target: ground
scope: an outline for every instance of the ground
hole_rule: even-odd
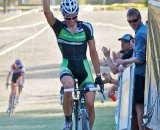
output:
[[[59,89],[61,85],[58,76],[59,68],[61,61],[61,55],[57,45],[55,36],[52,30],[48,25],[42,12],[37,10],[30,13],[8,20],[5,19],[10,18],[20,14],[12,13],[3,15],[2,13],[0,16],[0,82],[0,130],[52,130],[54,125],[55,130],[62,128],[60,124],[63,124],[63,114],[62,109],[59,103]],[[120,44],[117,39],[126,33],[130,33],[134,35],[134,33],[129,26],[126,20],[126,14],[127,10],[121,10],[117,11],[100,11],[88,12],[84,11],[80,12],[79,16],[79,20],[87,21],[92,23],[93,25],[96,42],[97,51],[101,60],[104,58],[100,49],[104,46],[111,48],[111,51],[118,51],[120,48]],[[5,89],[6,76],[10,66],[17,58],[22,60],[26,68],[26,78],[20,104],[16,108],[16,112],[10,119],[5,112],[8,101],[8,97],[10,90]],[[115,103],[109,100],[102,104],[99,102],[98,98],[96,102],[97,119],[102,119],[101,123],[95,123],[95,127],[94,130],[97,130],[100,126],[102,130],[107,130],[109,128],[115,130],[114,121],[114,109]],[[147,20],[147,9],[141,10],[143,21]],[[105,126],[109,119],[106,119],[105,115],[107,110],[112,111],[107,115],[111,122]],[[57,17],[62,18],[60,12],[54,12]],[[105,67],[101,67],[102,73],[109,70]],[[14,47],[18,47],[15,50]],[[107,87],[110,85],[106,85],[106,89]],[[25,26],[30,25],[32,26]],[[94,76],[94,69],[93,74]],[[89,60],[90,63],[90,57]]]

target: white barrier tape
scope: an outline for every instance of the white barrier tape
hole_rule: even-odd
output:
[[[46,30],[47,28],[48,30],[49,26],[47,26],[45,27],[38,32],[36,34],[25,39],[13,46],[9,48],[8,48],[5,50],[1,52],[0,51],[0,56],[1,56],[17,48],[30,40],[36,37]]]
[[[33,12],[38,12],[40,10],[38,9],[34,9],[32,10],[31,10],[24,12],[12,17],[5,19],[0,21],[0,23],[6,22],[19,17],[25,15],[26,15]]]
[[[28,25],[21,26],[9,27],[2,27],[1,26],[0,31],[8,30],[17,29],[21,29],[28,28],[36,26],[47,23],[48,22],[40,22],[40,23]],[[106,26],[118,29],[131,30],[131,28],[129,27],[123,27],[111,24],[108,24],[104,23],[106,24],[102,23],[93,23],[94,26]],[[62,19],[60,17],[57,19]]]
[[[9,27],[0,27],[0,31],[8,30],[17,29],[21,29],[28,28],[36,26],[47,23],[47,21],[43,22],[40,22],[36,24],[26,25],[21,26]],[[62,15],[58,15],[57,18],[61,20],[63,20],[63,19]],[[38,10],[37,8],[36,10]],[[40,10],[40,9],[39,8],[39,10]]]
[[[2,27],[1,26],[0,31],[10,30],[15,29],[20,29],[31,28],[32,27],[41,25],[46,23],[48,22],[39,22],[39,23],[27,25],[22,26],[8,27]]]
[[[110,24],[104,23],[106,24],[102,23],[94,23],[91,25],[98,26],[106,26],[118,29],[131,30],[131,28],[129,27],[123,27],[112,24]]]

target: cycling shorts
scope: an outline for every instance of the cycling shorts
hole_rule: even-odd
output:
[[[16,83],[18,78],[22,75],[22,72],[16,72],[14,73],[13,73],[11,82],[12,81],[14,83]]]
[[[60,74],[60,79],[62,79],[62,77],[66,76],[70,76],[74,79],[78,79],[78,83],[79,87],[86,87],[86,84],[88,87],[88,84],[91,88],[91,86],[94,87],[94,82],[90,67],[87,59],[82,60],[78,61],[73,61],[65,59],[63,59],[63,61],[61,65]]]

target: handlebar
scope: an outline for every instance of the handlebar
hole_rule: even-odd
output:
[[[68,88],[70,89],[64,89],[64,93],[69,92],[79,92],[77,91],[82,92],[91,92],[100,91],[100,89],[98,88],[74,88],[76,89],[72,88]]]
[[[100,89],[99,91],[100,93],[101,103],[103,103],[106,98],[104,92],[104,85],[99,85]]]
[[[100,94],[101,103],[103,103],[105,99],[105,96],[103,91],[100,86],[100,88],[94,88],[96,87],[92,88],[74,88],[76,89],[72,88],[62,90],[65,92],[63,93],[72,92],[85,92],[83,93],[90,92],[99,92]]]
[[[7,90],[9,85],[12,85],[9,83],[4,84],[6,85],[6,90]]]

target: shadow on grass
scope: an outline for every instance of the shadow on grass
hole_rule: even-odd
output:
[[[40,110],[24,111],[18,112],[12,115],[12,117],[8,117],[8,114],[4,113],[0,113],[0,130],[58,130],[62,129],[63,125],[63,121],[64,121],[62,110],[58,109],[54,110],[50,109],[45,109],[47,110]]]
[[[64,118],[62,110],[57,108],[58,109],[50,109],[25,111],[18,112],[13,115],[12,117],[8,117],[8,114],[4,113],[0,113],[0,130],[61,130],[63,126]],[[94,126],[93,130],[115,130],[115,126],[114,115],[115,108],[113,107],[96,107],[95,109],[96,113],[96,117]]]

